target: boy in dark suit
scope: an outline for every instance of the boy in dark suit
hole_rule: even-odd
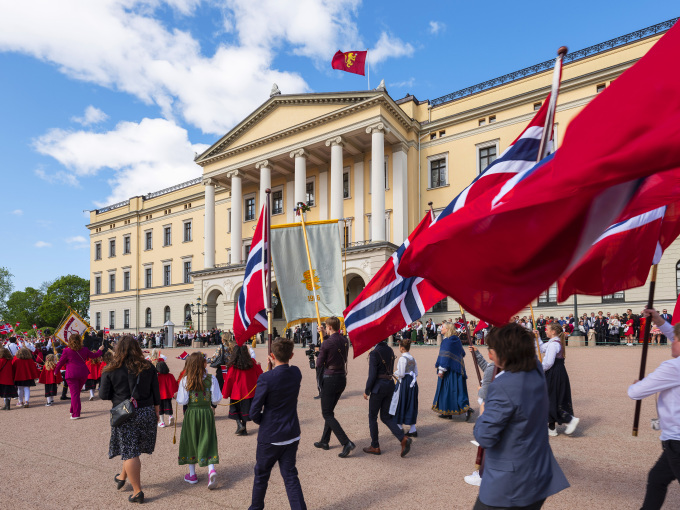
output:
[[[289,339],[276,338],[272,345],[272,351],[270,355],[274,368],[259,377],[250,411],[250,417],[259,427],[253,488],[250,510],[264,509],[264,501],[268,483],[272,468],[277,461],[284,481],[291,510],[307,510],[296,468],[296,458],[300,437],[300,427],[297,412],[297,404],[302,376],[299,368],[288,364],[293,355],[294,342]]]

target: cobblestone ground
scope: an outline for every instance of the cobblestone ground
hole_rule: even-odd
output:
[[[366,354],[350,362],[348,386],[336,410],[336,415],[357,448],[348,459],[337,458],[341,448],[333,437],[330,451],[316,450],[312,443],[319,439],[323,424],[314,379],[302,349],[297,347],[293,361],[304,373],[299,406],[302,434],[297,464],[309,509],[414,508],[441,509],[472,508],[479,489],[465,484],[462,477],[472,472],[476,449],[471,443],[474,418],[468,424],[461,419],[439,420],[430,408],[436,385],[435,362],[438,348],[424,346],[411,349],[419,364],[420,405],[417,437],[407,458],[400,458],[400,444],[380,425],[382,456],[363,455],[361,448],[370,444],[367,420],[367,403],[362,397],[367,371]],[[638,376],[640,347],[611,347],[572,347],[567,349],[567,367],[571,380],[575,413],[582,420],[575,435],[551,438],[551,446],[572,487],[548,500],[545,509],[635,509],[641,506],[648,471],[660,453],[659,435],[648,426],[655,413],[653,397],[643,401],[640,434],[636,439],[631,434],[634,404],[626,395],[627,386]],[[88,401],[84,392],[82,420],[69,421],[69,403],[57,400],[54,406],[46,408],[42,384],[32,389],[30,408],[0,413],[0,479],[0,500],[4,509],[127,508],[127,498],[132,492],[129,483],[118,493],[112,477],[120,471],[121,461],[108,459],[110,401]],[[249,507],[255,454],[257,426],[250,424],[248,437],[236,437],[234,422],[227,417],[227,406],[216,410],[220,455],[218,491],[207,491],[207,469],[198,469],[199,485],[188,485],[182,481],[186,469],[176,464],[178,444],[172,444],[173,428],[159,429],[155,454],[142,457],[142,483],[149,508],[223,508],[244,509]],[[269,508],[288,508],[282,476],[274,469],[265,502]],[[650,348],[648,372],[670,357],[670,347]],[[680,491],[675,483],[670,488],[664,509],[680,508]],[[174,359],[183,349],[166,350],[171,371],[178,376],[184,362]],[[470,356],[466,357],[469,394],[476,394],[477,385]],[[258,345],[256,358],[263,363],[267,352]]]

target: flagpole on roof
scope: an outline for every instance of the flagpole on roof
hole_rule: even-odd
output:
[[[640,366],[639,376],[639,380],[644,380],[650,333],[651,329],[652,317],[650,316],[646,318],[643,336],[643,343]],[[657,273],[657,265],[654,264],[651,271],[649,293],[647,306],[647,310],[653,308],[654,304],[654,296]],[[641,407],[641,400],[636,400],[632,436],[637,437],[638,435],[638,430]]]
[[[368,90],[370,90],[370,62],[368,57],[369,53],[367,49],[366,53],[367,73],[367,80]]]

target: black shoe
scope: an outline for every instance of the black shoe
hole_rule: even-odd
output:
[[[236,431],[235,434],[241,436],[239,435],[243,435],[243,432],[246,428],[243,424],[239,423]]]
[[[136,494],[137,495],[132,496],[132,495],[128,498],[131,503],[140,503],[140,504],[144,503],[144,493],[141,491]]]
[[[451,415],[447,415],[439,414],[438,417],[444,419],[452,419],[452,416]]]
[[[115,481],[117,485],[117,489],[120,490],[125,484],[126,480],[121,480],[117,478],[118,474],[114,475],[114,481]]]
[[[474,412],[474,410],[472,409],[468,409],[466,413],[466,416],[465,421],[467,422],[469,421],[471,416]]]
[[[348,441],[343,447],[343,448],[342,452],[337,455],[341,458],[346,458],[350,453],[356,447],[354,443],[352,441]]]
[[[60,400],[70,400],[70,397],[67,397],[62,395],[60,398]]]
[[[317,396],[312,397],[315,399],[320,399],[321,397],[321,395],[317,395]]]
[[[314,445],[317,449],[318,448],[325,450],[329,450],[329,445],[330,444],[319,441],[321,442],[315,442]]]
[[[409,432],[405,433],[405,436],[410,437],[418,437],[418,434],[416,430],[415,432],[411,433]]]

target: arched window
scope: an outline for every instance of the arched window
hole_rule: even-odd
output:
[[[164,324],[170,321],[170,307],[168,306],[167,305],[164,309]]]
[[[149,308],[147,308],[145,314],[145,327],[150,328],[151,326],[151,319],[152,321],[151,314],[151,309]]]
[[[183,318],[185,326],[188,326],[190,322],[191,323],[192,319],[191,314],[191,308],[190,304],[186,304],[184,308],[184,314]]]

